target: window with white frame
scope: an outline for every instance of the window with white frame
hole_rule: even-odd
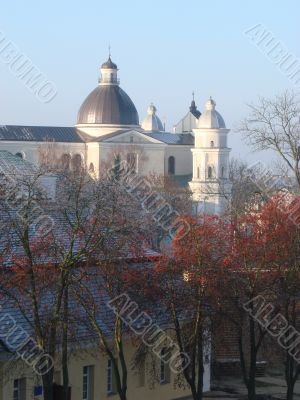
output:
[[[13,382],[13,400],[25,400],[26,398],[26,379],[24,378],[20,379],[15,379]]]
[[[84,366],[83,369],[83,385],[82,400],[92,400],[93,396],[93,366]]]

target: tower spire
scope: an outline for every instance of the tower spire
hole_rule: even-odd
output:
[[[193,194],[193,199],[195,206],[195,212],[200,213],[219,214],[223,213],[227,206],[227,202],[231,194],[231,183],[229,177],[229,155],[231,149],[227,147],[227,135],[229,132],[222,117],[215,109],[216,103],[211,97],[206,103],[206,109],[198,121],[198,127],[193,130],[195,138],[195,145],[192,149],[193,159],[193,177],[189,184]]]

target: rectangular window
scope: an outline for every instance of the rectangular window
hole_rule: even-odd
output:
[[[107,393],[109,394],[113,393],[113,370],[112,361],[110,358],[107,363]]]
[[[160,365],[161,363],[160,368],[160,383],[165,383],[166,378],[165,375],[165,364],[161,359]]]
[[[108,359],[107,364],[107,394],[112,394],[116,393],[116,379],[113,366],[113,363],[111,359]]]
[[[13,388],[13,400],[21,400],[20,397],[20,380],[16,379],[15,381],[14,379]]]
[[[84,366],[83,369],[83,389],[82,400],[92,400],[93,396],[93,383],[94,367],[92,366]]]
[[[14,380],[13,385],[13,400],[25,400],[26,398],[26,379],[24,378],[20,379],[18,379]]]
[[[160,383],[162,384],[169,383],[170,381],[170,370],[169,363],[163,360],[170,358],[166,356],[169,354],[167,350],[164,347],[161,351],[160,371]]]

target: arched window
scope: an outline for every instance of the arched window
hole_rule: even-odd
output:
[[[23,154],[21,152],[18,152],[14,155],[16,156],[22,159],[23,159]]]
[[[70,166],[71,156],[68,154],[63,154],[61,157],[61,165],[64,170],[66,170],[70,168]]]
[[[135,153],[128,153],[127,155],[127,159],[128,169],[132,171],[136,171],[137,167],[137,154]]]
[[[200,176],[200,169],[201,168],[197,167],[197,177],[199,180]]]
[[[213,148],[214,146],[214,141],[211,141],[210,143],[210,147]]]
[[[224,178],[225,176],[225,169],[222,165],[221,170],[221,178]]]
[[[175,174],[175,158],[174,156],[170,156],[168,159],[168,174],[173,175]]]
[[[213,173],[212,168],[210,165],[208,168],[208,179],[211,179],[213,177]]]
[[[120,175],[121,163],[121,158],[120,154],[116,154],[114,160],[114,166],[113,170],[114,178],[118,179],[119,175]]]
[[[89,167],[89,171],[90,173],[94,173],[95,171],[94,164],[92,163],[90,163]]]
[[[72,169],[75,171],[79,171],[81,169],[82,165],[82,158],[80,154],[75,154],[72,158]]]

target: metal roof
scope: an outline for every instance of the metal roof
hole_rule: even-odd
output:
[[[117,65],[113,62],[112,61],[110,55],[108,59],[105,63],[104,62],[101,66],[102,69],[117,69]]]
[[[161,141],[167,144],[182,145],[188,145],[193,146],[194,144],[194,139],[193,135],[189,133],[187,134],[180,134],[161,132],[162,133],[154,132],[144,132],[142,133],[153,138],[154,139]]]
[[[190,111],[198,120],[201,115],[201,112],[198,110],[194,100],[191,102]]]
[[[78,113],[77,124],[98,124],[129,125],[139,125],[139,117],[134,104],[128,95],[117,85],[99,85],[89,94],[82,104]]]
[[[5,150],[0,150],[0,173],[11,174],[16,174],[14,173],[23,174],[30,174],[34,173],[35,169],[35,166],[22,158],[9,152]]]
[[[0,128],[0,140],[11,141],[36,141],[41,142],[49,140],[52,140],[56,142],[74,142],[72,143],[84,142],[80,135],[78,131],[75,127],[62,127],[40,126],[26,126],[6,125],[2,125]]]

